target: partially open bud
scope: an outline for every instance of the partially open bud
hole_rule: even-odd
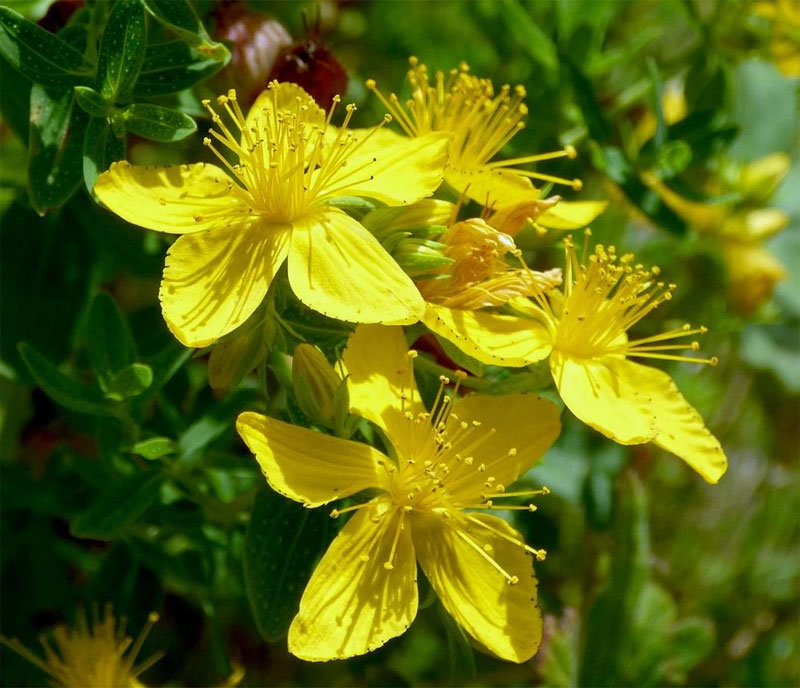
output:
[[[437,227],[439,233],[443,232],[451,220],[454,213],[454,204],[446,201],[435,199],[425,199],[406,206],[384,207],[372,211],[362,218],[362,224],[380,240],[382,241],[395,232],[425,227]]]
[[[312,345],[303,343],[294,350],[292,369],[292,378],[295,400],[302,411],[315,422],[326,427],[334,429],[336,416],[335,398],[339,389],[344,383],[342,379],[319,349]]]
[[[738,191],[748,200],[754,203],[765,203],[772,195],[789,170],[791,163],[789,156],[783,153],[774,153],[758,159],[742,168],[737,185]]]

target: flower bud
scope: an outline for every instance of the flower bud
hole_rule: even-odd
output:
[[[777,259],[758,243],[750,242],[722,241],[722,252],[728,275],[728,285],[730,298],[740,311],[746,314],[750,313],[770,298],[777,282],[786,279],[787,272]]]
[[[381,241],[385,239],[395,232],[426,227],[436,227],[439,233],[443,232],[445,228],[450,222],[455,206],[451,202],[435,199],[424,199],[418,202],[405,206],[387,207],[376,209],[362,218],[362,224]]]
[[[737,185],[738,190],[746,199],[756,203],[765,203],[774,192],[790,168],[790,157],[783,153],[774,153],[763,157],[743,167]]]
[[[234,332],[232,336],[219,343],[212,349],[208,364],[208,378],[210,386],[219,393],[226,394],[240,383],[242,379],[258,366],[260,362],[264,360],[268,352],[272,337],[261,326],[250,329],[241,328]]]
[[[315,422],[329,428],[333,428],[336,415],[335,402],[337,391],[344,382],[319,349],[309,344],[301,343],[295,348],[292,367],[292,380],[295,399],[301,410]]]
[[[450,264],[455,261],[442,253],[445,245],[435,241],[410,236],[399,240],[396,249],[391,252],[394,259],[408,275],[415,277]]]

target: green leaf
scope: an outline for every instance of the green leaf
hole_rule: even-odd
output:
[[[22,142],[27,142],[29,129],[30,97],[32,82],[20,72],[12,68],[6,59],[0,56],[0,74],[2,74],[2,99],[0,99],[0,112]]]
[[[94,73],[94,66],[86,61],[82,54],[56,36],[26,19],[7,7],[0,7],[0,54],[16,69],[33,81],[44,86],[60,88],[86,83]]]
[[[80,183],[81,171],[81,149],[87,118],[84,112],[75,106],[72,89],[60,90],[47,89],[36,83],[31,90],[30,110],[28,188],[31,204],[42,215],[64,203],[74,192]]]
[[[99,392],[92,388],[78,382],[61,371],[47,359],[26,343],[22,341],[18,347],[20,354],[36,384],[55,401],[66,408],[82,413],[98,415],[106,414],[107,410],[102,397]]]
[[[503,4],[503,15],[506,20],[508,30],[515,36],[521,47],[529,56],[547,70],[552,72],[556,70],[558,64],[556,47],[552,41],[534,21],[530,15],[523,7],[518,0],[505,0]]]
[[[210,57],[224,64],[230,57],[230,53],[223,44],[211,40],[196,12],[190,0],[144,0],[147,10],[160,22],[201,53]]]
[[[632,472],[628,472],[623,482],[623,489],[617,501],[614,519],[614,549],[608,579],[589,611],[586,621],[586,642],[583,656],[579,685],[596,686],[613,686],[622,684],[619,673],[624,669],[626,658],[625,651],[636,607],[648,577],[649,537],[645,493],[641,484]],[[609,634],[609,628],[616,630]]]
[[[127,131],[150,140],[164,142],[172,142],[180,140],[195,132],[197,128],[195,121],[189,116],[178,111],[151,104],[138,103],[128,106],[123,113],[123,120]]]
[[[148,365],[140,363],[134,363],[122,369],[106,383],[105,392],[107,398],[118,401],[130,398],[141,394],[149,388],[153,381],[153,371]]]
[[[270,642],[278,641],[286,635],[292,619],[297,612],[301,596],[317,559],[329,541],[331,519],[324,509],[309,510],[265,487],[256,497],[244,543],[244,569],[246,589],[255,621],[262,636]]]
[[[185,89],[211,76],[223,67],[224,61],[203,54],[183,41],[174,40],[167,42],[148,46],[140,73],[132,94],[134,99],[145,98],[177,92]]]
[[[95,117],[106,117],[113,111],[113,105],[105,100],[102,95],[90,87],[80,86],[75,86],[74,91],[75,99],[79,106],[88,114]]]
[[[104,118],[92,118],[87,127],[83,147],[83,176],[86,187],[91,193],[98,176],[109,168],[112,162],[124,159],[126,146],[125,139],[117,137],[110,122]]]
[[[88,323],[88,350],[91,363],[101,387],[106,392],[110,391],[109,384],[120,371],[133,363],[135,355],[131,335],[126,322],[114,299],[104,292],[99,292],[91,305]]]
[[[101,95],[106,99],[111,101],[127,99],[136,81],[144,59],[146,40],[146,25],[144,8],[140,0],[118,0],[114,5],[102,36],[98,61],[98,82]]]
[[[142,472],[114,484],[86,511],[72,523],[70,530],[75,537],[111,540],[116,534],[139,519],[157,499],[163,475],[159,472]]]
[[[148,460],[155,460],[176,452],[178,447],[174,441],[165,437],[155,437],[136,443],[130,451]]]

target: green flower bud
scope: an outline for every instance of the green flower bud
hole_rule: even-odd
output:
[[[215,345],[211,352],[208,365],[208,378],[210,386],[216,391],[226,394],[241,382],[243,378],[259,365],[265,358],[270,347],[271,339],[269,328],[259,327],[249,329],[241,328],[230,337]]]
[[[329,428],[333,428],[336,415],[335,402],[337,391],[344,382],[320,351],[312,345],[303,343],[298,345],[294,352],[292,368],[292,380],[295,399],[301,410],[315,422]]]
[[[443,252],[446,247],[444,244],[431,240],[412,237],[406,237],[399,241],[396,248],[391,253],[396,261],[406,273],[413,277],[441,268],[454,262],[452,258],[445,256]]]
[[[405,206],[379,208],[367,214],[362,220],[362,224],[381,241],[398,231],[416,229],[433,226],[438,226],[440,234],[444,230],[451,218],[454,206],[451,202],[435,199],[424,199],[418,202]]]

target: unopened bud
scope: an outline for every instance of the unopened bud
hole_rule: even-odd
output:
[[[210,386],[218,392],[225,394],[239,384],[243,378],[253,370],[265,359],[271,343],[271,328],[257,327],[250,328],[242,327],[235,331],[230,337],[219,343],[212,349],[208,364],[208,378]]]
[[[320,350],[309,344],[302,343],[298,345],[294,352],[292,370],[292,378],[295,400],[302,411],[312,420],[326,427],[333,428],[335,415],[335,396],[343,381]]]
[[[740,174],[737,186],[740,193],[749,200],[755,203],[764,203],[770,198],[788,171],[791,165],[790,157],[783,153],[774,153],[763,157],[743,167]]]
[[[425,199],[406,206],[386,207],[374,210],[362,218],[362,224],[381,241],[398,231],[407,230],[424,227],[438,226],[441,233],[449,223],[455,207],[451,202],[435,199]]]
[[[396,248],[391,253],[395,260],[408,275],[415,277],[438,269],[453,263],[453,259],[444,255],[445,245],[432,240],[407,237],[399,241]]]

